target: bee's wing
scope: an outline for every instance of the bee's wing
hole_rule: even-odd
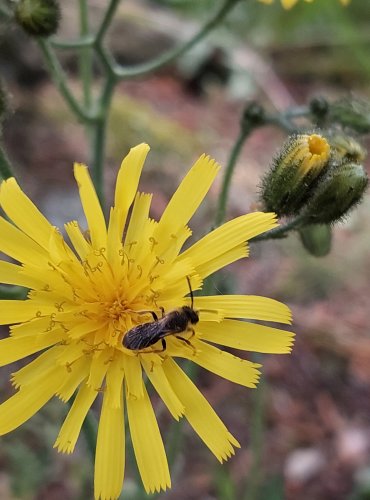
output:
[[[135,327],[128,331],[123,340],[123,345],[129,349],[134,350],[139,350],[150,346],[157,342],[160,338],[161,328],[160,321],[156,321],[148,323],[144,323]]]

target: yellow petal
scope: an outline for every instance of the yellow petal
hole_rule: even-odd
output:
[[[159,254],[163,251],[171,240],[172,235],[176,235],[189,221],[203,200],[214,180],[220,167],[217,163],[208,156],[202,155],[192,167],[180,184],[164,211],[154,235],[158,243],[158,248],[156,248]]]
[[[12,221],[26,234],[47,250],[50,236],[53,227],[32,202],[22,191],[14,178],[10,178],[1,184],[0,197],[0,203],[5,212]]]
[[[35,280],[28,277],[22,272],[23,268],[20,266],[4,261],[0,261],[0,283],[16,285],[25,287],[30,288],[34,287],[34,285],[40,283],[35,283]]]
[[[20,324],[12,325],[10,327],[11,336],[16,337],[21,337],[25,338],[27,336],[37,336],[39,333],[47,331],[53,325],[52,320],[49,316],[45,316],[28,321]],[[0,303],[1,306],[1,300]]]
[[[115,408],[119,408],[122,402],[121,396],[123,391],[122,387],[124,375],[124,372],[122,362],[122,356],[117,356],[116,352],[116,359],[110,363],[109,368],[107,372],[106,379],[106,389],[105,398],[107,398],[107,403],[110,407]]]
[[[52,331],[51,335],[44,336],[44,338],[36,337],[11,337],[0,340],[0,366],[3,366],[35,353],[60,341],[63,334],[63,332],[56,333]]]
[[[41,305],[36,303],[32,300],[0,300],[0,324],[6,324],[19,323],[24,321],[28,321],[35,318],[43,316],[49,316],[56,311],[55,305],[47,304]]]
[[[223,266],[223,255],[231,250],[257,235],[262,233],[277,226],[275,213],[266,213],[258,212],[244,215],[236,218],[228,222],[211,232],[189,248],[189,249],[182,253],[180,258],[190,258],[196,268],[205,264],[214,259],[221,258],[220,265],[215,267],[218,269]]]
[[[132,248],[137,249],[139,242],[143,239],[143,235],[142,231],[143,225],[147,223],[152,198],[152,194],[142,193],[137,193],[133,206],[132,211],[125,238],[125,246],[129,247],[130,258],[131,257],[135,258],[135,256],[132,252]]]
[[[200,322],[196,329],[201,335],[202,340],[206,340],[218,344],[241,350],[251,351],[263,353],[272,353],[281,354],[291,352],[293,341],[294,343],[294,333],[266,326],[243,321],[231,320],[225,319],[221,323],[209,322]]]
[[[55,366],[55,360],[58,354],[63,350],[63,346],[58,345],[51,348],[39,355],[32,361],[11,375],[11,379],[12,383],[16,388],[35,385],[38,385],[39,380],[43,379],[45,375],[51,368]],[[63,368],[63,377],[67,373],[65,368]]]
[[[67,453],[72,453],[78,438],[82,425],[89,410],[97,396],[98,392],[85,384],[80,387],[79,391],[65,420],[61,428],[55,443],[54,446],[60,452]]]
[[[124,356],[122,359],[123,363],[125,379],[126,383],[126,395],[128,399],[139,399],[143,397],[142,371],[141,364],[138,357],[134,356]]]
[[[229,432],[223,423],[216,414],[208,402],[194,384],[171,358],[167,358],[162,365],[166,375],[172,386],[185,408],[185,415],[189,422],[196,432],[220,462],[226,460],[235,453],[234,447],[240,447],[239,443]]]
[[[104,396],[101,414],[99,422],[95,460],[94,487],[94,495],[96,500],[109,500],[118,498],[122,488],[124,474],[125,458],[125,443],[123,399],[121,394],[121,403],[119,408],[113,408],[108,405],[106,395]]]
[[[119,211],[121,215],[121,220],[119,221],[118,228],[119,236],[121,237],[129,209],[134,199],[137,190],[142,169],[147,155],[150,149],[147,144],[143,143],[131,149],[127,156],[123,159],[117,178],[115,194],[115,206]]]
[[[236,261],[248,256],[248,247],[245,243],[237,247],[236,247],[213,259],[206,261],[200,265],[196,267],[196,271],[202,278],[206,278],[215,272]]]
[[[146,390],[143,384],[143,397],[137,399],[131,398],[127,399],[127,411],[132,442],[138,467],[143,483],[145,489],[147,493],[163,490],[171,486],[170,478],[165,450],[154,412]]]
[[[163,370],[162,366],[158,365],[154,366],[143,358],[142,364],[149,379],[152,384],[156,390],[160,397],[171,413],[173,417],[177,420],[184,414],[184,408],[182,404],[173,390]]]
[[[204,342],[195,340],[191,342],[197,350],[196,356],[191,358],[193,361],[204,368],[232,382],[237,383],[246,387],[255,388],[258,382],[260,374],[258,369],[261,365],[241,359],[227,352],[221,350]]]
[[[30,418],[53,397],[58,390],[63,380],[63,369],[59,367],[55,367],[44,373],[44,377],[36,384],[20,389],[17,393],[0,405],[0,435],[8,433],[21,425]]]
[[[82,357],[70,365],[64,376],[64,381],[57,394],[57,395],[63,402],[67,402],[72,396],[78,387],[82,382],[88,376],[90,365],[90,361],[86,357]]]
[[[33,240],[14,226],[1,217],[0,218],[0,232],[1,236],[0,241],[0,251],[20,262],[31,264],[38,266],[44,264],[47,268],[49,257],[47,252]]]
[[[107,240],[107,258],[109,262],[113,268],[116,273],[118,271],[122,273],[122,265],[120,265],[122,258],[121,254],[122,242],[122,234],[120,228],[120,222],[122,219],[122,214],[120,210],[115,207],[111,207],[110,212],[108,229]]]
[[[83,208],[86,218],[90,234],[92,244],[95,249],[99,249],[106,248],[107,242],[107,236],[105,220],[101,206],[91,179],[87,167],[81,164],[74,164],[74,174],[78,185],[80,197]]]
[[[107,372],[111,358],[113,358],[113,352],[114,352],[112,348],[104,348],[103,350],[95,352],[91,363],[90,371],[90,375],[87,381],[87,385],[91,386],[93,388],[98,392],[101,388],[103,380]]]
[[[220,310],[225,318],[235,318],[263,320],[289,324],[291,323],[291,313],[288,307],[284,304],[273,299],[258,296],[246,295],[222,295],[218,296],[212,296],[196,297],[194,307],[198,310],[206,309],[211,310],[215,309]]]
[[[92,249],[90,245],[87,241],[82,233],[77,221],[71,221],[64,226],[74,248],[81,259],[81,260],[85,260],[87,255],[91,253]]]

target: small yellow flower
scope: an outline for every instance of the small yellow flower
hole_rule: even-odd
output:
[[[11,380],[17,392],[0,405],[0,434],[6,434],[24,423],[55,395],[65,402],[77,393],[54,445],[60,452],[73,453],[85,416],[97,397],[102,397],[95,461],[95,499],[117,499],[122,489],[125,457],[125,405],[134,451],[142,480],[147,493],[170,487],[170,478],[165,451],[155,415],[143,379],[147,377],[176,421],[184,415],[197,434],[221,462],[230,457],[239,443],[230,433],[201,393],[176,362],[174,358],[186,358],[224,378],[247,387],[255,387],[259,377],[259,364],[243,360],[219,348],[215,344],[241,350],[269,353],[288,353],[292,349],[293,333],[243,320],[259,320],[290,324],[291,315],[287,306],[268,297],[235,295],[194,297],[194,308],[200,315],[193,333],[182,332],[187,342],[172,335],[166,337],[166,351],[159,342],[139,351],[125,349],[123,340],[128,331],[138,325],[155,321],[151,317],[190,304],[188,278],[193,290],[201,289],[204,278],[230,263],[248,255],[247,240],[277,225],[273,213],[254,213],[238,217],[211,232],[185,251],[180,250],[192,233],[187,224],[207,193],[219,169],[218,165],[208,157],[202,155],[185,177],[158,222],[149,217],[152,195],[137,192],[140,175],[149,147],[143,144],[132,149],[123,162],[117,178],[114,205],[107,225],[87,168],[77,163],[74,170],[89,232],[83,232],[75,220],[64,225],[71,244],[67,243],[11,178],[1,184],[0,204],[10,221],[0,217],[0,251],[16,260],[19,264],[0,261],[0,282],[30,288],[27,300],[0,300],[0,324],[10,324],[10,337],[0,341],[0,364],[5,365],[35,353],[41,354],[13,374]]]
[[[298,1],[299,0],[281,0],[281,5],[282,3],[283,8],[288,9],[292,8]],[[273,0],[258,0],[261,2],[269,5],[273,3],[275,1]],[[351,0],[339,0],[341,4],[345,6],[349,5],[349,4]],[[311,3],[315,0],[303,0],[306,1],[307,3]]]

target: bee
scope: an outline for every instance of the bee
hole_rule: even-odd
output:
[[[196,334],[192,326],[199,322],[199,317],[198,312],[193,309],[194,299],[189,278],[186,277],[189,286],[191,301],[191,306],[186,305],[165,314],[162,307],[162,318],[159,319],[154,311],[149,311],[152,315],[154,321],[141,324],[134,327],[127,332],[123,339],[123,346],[129,350],[139,351],[155,344],[160,340],[162,345],[162,350],[148,352],[162,352],[166,350],[166,342],[165,337],[172,335],[193,348],[189,340],[181,336],[182,333],[191,332],[191,337]]]

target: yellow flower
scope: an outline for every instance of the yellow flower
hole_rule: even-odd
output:
[[[209,189],[220,167],[208,157],[202,155],[183,180],[158,222],[151,219],[149,213],[152,195],[137,192],[139,178],[149,147],[143,144],[132,149],[123,161],[117,180],[114,203],[107,226],[87,168],[77,163],[74,170],[89,232],[83,232],[75,220],[64,225],[71,244],[67,244],[58,230],[49,223],[11,177],[0,185],[0,205],[12,223],[0,217],[0,250],[21,264],[0,261],[0,282],[30,288],[27,300],[0,300],[0,324],[10,324],[10,337],[0,341],[0,364],[5,365],[37,352],[42,353],[11,376],[17,392],[0,406],[0,434],[8,433],[25,422],[55,395],[65,402],[78,393],[54,443],[58,451],[68,453],[73,451],[86,415],[97,396],[102,397],[95,461],[95,499],[116,499],[120,494],[124,477],[125,445],[124,405],[126,409],[132,442],[143,484],[148,493],[170,487],[170,477],[163,442],[143,378],[147,377],[175,419],[185,416],[198,435],[221,462],[231,456],[239,443],[229,432],[204,397],[173,358],[187,358],[222,377],[247,387],[255,387],[259,377],[259,364],[243,360],[218,348],[214,344],[242,350],[269,353],[289,353],[293,340],[293,333],[242,320],[257,320],[290,323],[291,315],[287,306],[272,299],[256,296],[231,295],[194,297],[194,309],[199,315],[199,322],[193,325],[195,332],[182,332],[182,339],[172,334],[166,337],[167,347],[162,351],[161,341],[139,351],[124,348],[123,342],[126,333],[139,324],[153,322],[153,313],[160,316],[188,304],[190,308],[189,282],[193,290],[201,289],[204,278],[228,264],[248,255],[247,240],[276,226],[275,215],[270,213],[254,213],[241,216],[214,230],[185,251],[180,250],[192,231],[186,226]]]
[[[292,8],[298,1],[299,0],[281,0],[281,5],[282,3],[283,8],[288,9]],[[273,3],[275,1],[273,0],[258,0],[261,2],[269,5]],[[349,5],[349,4],[351,0],[339,0],[341,4],[345,6]],[[310,3],[314,1],[315,0],[303,0],[306,1],[308,3]]]

